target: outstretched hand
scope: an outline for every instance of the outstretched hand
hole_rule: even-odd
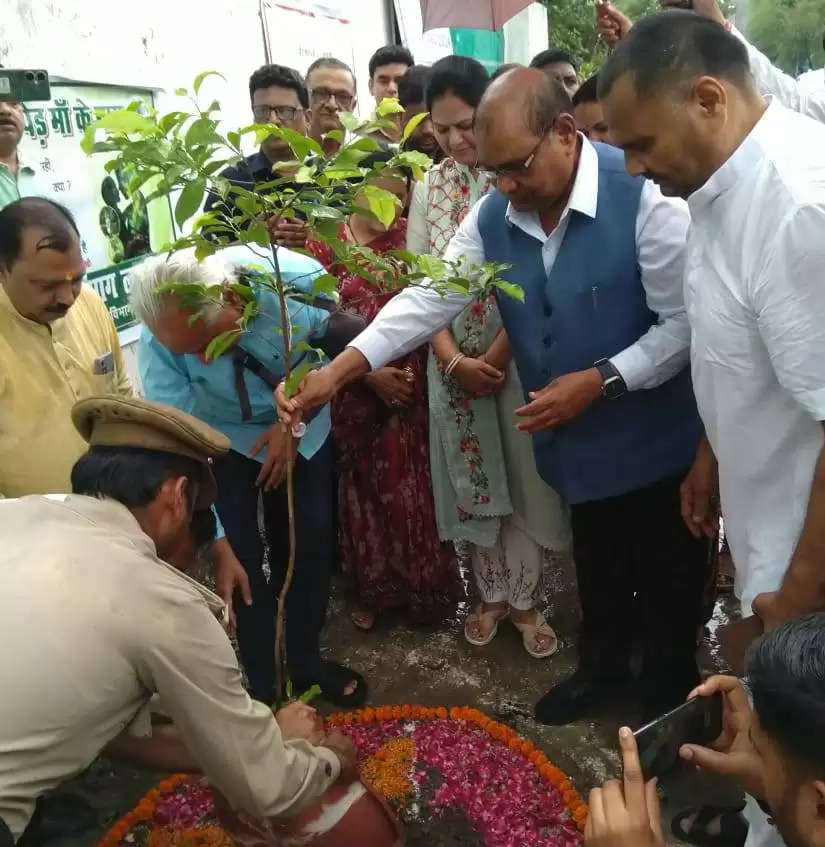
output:
[[[585,844],[589,847],[664,847],[665,841],[662,830],[659,800],[656,791],[656,779],[645,783],[635,738],[629,728],[623,727],[619,732],[619,740],[623,761],[623,781],[610,780],[601,787],[591,790],[589,798],[589,813],[585,830]]]

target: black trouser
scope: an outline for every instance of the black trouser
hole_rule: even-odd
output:
[[[626,679],[634,636],[641,636],[644,653],[643,679],[646,699],[653,707],[677,703],[698,681],[695,638],[708,566],[707,541],[691,536],[680,515],[679,487],[683,474],[614,498],[572,505],[571,512],[574,551],[580,600],[583,612],[579,650],[581,672],[596,679]]]
[[[265,702],[272,701],[275,682],[274,646],[276,601],[288,564],[289,541],[286,484],[262,495],[263,513],[271,579],[268,585],[263,570],[264,547],[257,523],[259,488],[254,484],[262,464],[233,450],[215,460],[213,466],[218,485],[217,509],[229,543],[249,576],[253,605],[248,608],[238,596],[234,603],[238,624],[238,641],[252,696]],[[293,474],[295,499],[296,555],[295,573],[287,603],[287,658],[291,676],[304,680],[315,679],[320,666],[319,636],[326,614],[334,549],[332,496],[333,472],[331,444],[329,439],[310,461],[298,456]]]
[[[0,847],[14,847],[15,842],[11,832],[1,817],[0,820]]]

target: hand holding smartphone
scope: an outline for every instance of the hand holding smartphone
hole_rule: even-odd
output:
[[[671,711],[638,729],[633,733],[636,740],[645,780],[660,776],[672,768],[678,757],[679,748],[684,744],[710,745],[722,734],[723,701],[721,692],[717,692],[711,696],[692,698]]]

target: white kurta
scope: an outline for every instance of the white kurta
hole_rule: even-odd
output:
[[[736,572],[737,592],[746,615],[756,594],[778,588],[796,546],[807,509],[815,465],[823,443],[822,422],[825,416],[825,126],[771,102],[762,119],[733,155],[689,200],[692,219],[687,252],[685,298],[692,330],[692,371],[697,404],[719,464],[722,508]]]

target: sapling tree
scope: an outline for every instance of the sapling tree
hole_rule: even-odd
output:
[[[274,291],[280,307],[276,322],[282,337],[285,390],[291,396],[309,370],[325,361],[323,353],[305,342],[294,343],[288,303],[310,304],[316,296],[337,300],[337,278],[329,272],[314,276],[310,287],[282,276],[279,254],[282,249],[270,237],[280,220],[304,220],[314,235],[332,248],[338,265],[356,271],[383,295],[409,285],[425,286],[443,295],[453,292],[483,296],[494,288],[522,300],[522,289],[498,277],[505,265],[485,264],[474,266],[401,250],[382,255],[337,237],[340,226],[350,214],[370,215],[389,228],[400,212],[398,197],[373,183],[383,172],[405,171],[419,181],[432,163],[424,153],[404,149],[404,143],[425,115],[418,115],[406,125],[400,147],[388,160],[367,167],[362,162],[382,147],[371,135],[394,126],[389,117],[403,111],[396,100],[384,100],[370,118],[362,119],[347,111],[340,114],[342,129],[329,132],[324,138],[337,142],[338,150],[326,156],[317,141],[282,126],[255,123],[225,133],[220,130],[220,103],[202,104],[199,95],[204,78],[221,75],[211,70],[197,75],[191,91],[177,89],[176,94],[189,97],[190,108],[162,114],[138,100],[124,109],[103,114],[88,126],[81,143],[86,153],[108,153],[107,172],[127,165],[133,175],[127,188],[130,196],[142,191],[148,201],[162,197],[174,198],[174,218],[181,231],[191,221],[189,231],[161,249],[167,253],[190,248],[201,262],[227,245],[247,244],[253,281],[229,283],[245,304],[236,327],[214,337],[205,352],[206,358],[218,358],[235,344],[260,312],[259,291]],[[243,160],[242,144],[250,136],[259,145],[270,136],[277,136],[289,146],[294,159],[273,164],[271,178],[245,186],[230,184],[220,173]],[[276,667],[279,698],[292,696],[285,663],[285,625],[288,595],[294,573],[296,548],[292,467],[288,462],[286,477],[289,529],[289,559],[278,605],[276,628]],[[198,320],[205,304],[222,300],[223,286],[190,283],[164,285],[164,290],[197,307],[192,319]],[[199,214],[208,193],[219,199],[211,211]],[[298,353],[302,363],[294,365]]]

